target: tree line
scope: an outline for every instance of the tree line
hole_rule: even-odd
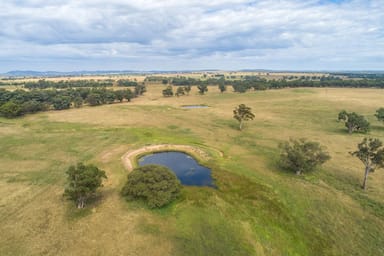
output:
[[[68,109],[72,107],[79,108],[85,104],[92,106],[115,103],[116,102],[131,101],[131,99],[143,94],[146,90],[144,85],[137,85],[133,91],[130,89],[111,90],[104,87],[100,88],[74,88],[58,90],[54,89],[44,90],[30,90],[30,91],[21,89],[10,91],[4,89],[0,89],[0,115],[9,118],[20,116],[30,113],[34,113],[53,109],[58,110]]]
[[[41,89],[54,88],[58,89],[75,88],[84,88],[107,87],[111,87],[115,85],[119,87],[134,87],[138,86],[138,81],[132,81],[128,79],[120,79],[116,81],[112,79],[98,80],[69,80],[51,81],[43,79],[39,79],[41,80],[22,83],[17,84],[22,85],[27,89]],[[4,85],[8,85],[5,82]]]
[[[269,80],[255,76],[246,76],[239,80],[233,79],[230,80],[223,77],[217,78],[210,78],[205,80],[183,77],[170,78],[162,77],[148,79],[147,81],[154,81],[161,82],[165,85],[172,86],[195,86],[199,87],[218,86],[221,92],[226,91],[226,86],[231,86],[234,92],[243,93],[252,90],[283,89],[281,88],[313,87],[329,87],[352,88],[384,88],[384,77],[377,77],[374,79],[363,78],[365,79],[344,79],[334,76],[330,76],[314,77],[317,79],[313,79],[309,77],[304,77],[294,80],[288,80],[284,79],[276,80]]]

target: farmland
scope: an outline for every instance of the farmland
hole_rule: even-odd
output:
[[[147,93],[128,102],[56,111],[47,111],[12,119],[0,118],[0,216],[0,255],[382,255],[384,240],[384,172],[380,169],[370,175],[367,192],[360,189],[363,176],[363,164],[349,154],[365,135],[361,134],[349,135],[342,123],[336,121],[339,110],[355,111],[367,117],[372,126],[369,136],[384,140],[384,125],[376,120],[374,113],[384,103],[384,95],[381,89],[361,88],[293,88],[235,93],[229,89],[222,94],[216,86],[210,86],[206,95],[199,95],[195,86],[188,95],[177,97],[162,97],[163,84],[147,84]],[[151,210],[138,203],[127,202],[119,195],[128,175],[120,158],[128,151],[155,144],[173,144],[190,145],[205,150],[210,159],[199,159],[212,170],[218,189],[199,187],[184,187],[182,198],[167,207],[157,210]],[[289,139],[303,137],[319,142],[326,147],[332,158],[316,172],[300,176],[281,170],[278,163],[279,156],[278,143]],[[83,210],[79,210],[62,196],[65,185],[65,171],[70,165],[80,161],[95,164],[105,171],[108,177],[100,191],[100,196]],[[235,106],[242,103],[251,107],[256,118],[246,123],[243,131],[239,131],[232,112]],[[182,109],[181,105],[208,105],[205,109]]]

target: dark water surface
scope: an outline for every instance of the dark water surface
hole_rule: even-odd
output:
[[[201,165],[193,158],[187,154],[181,152],[174,151],[170,152],[162,152],[146,155],[138,159],[139,167],[147,164],[156,164],[165,166],[172,170],[176,175],[183,185],[201,186],[205,186],[216,187],[213,182],[210,169]]]

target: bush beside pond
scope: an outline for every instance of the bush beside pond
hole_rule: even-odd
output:
[[[168,204],[177,198],[181,191],[181,185],[175,174],[165,166],[157,165],[146,165],[134,169],[133,171],[128,174],[128,179],[122,190],[122,194],[128,201],[137,200],[142,200],[151,208],[160,208]]]

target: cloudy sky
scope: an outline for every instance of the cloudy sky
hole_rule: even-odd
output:
[[[244,69],[305,70],[384,70],[384,0],[203,0],[58,0],[0,0],[0,73],[12,70],[65,71],[92,70],[161,70],[214,69],[236,70]]]

